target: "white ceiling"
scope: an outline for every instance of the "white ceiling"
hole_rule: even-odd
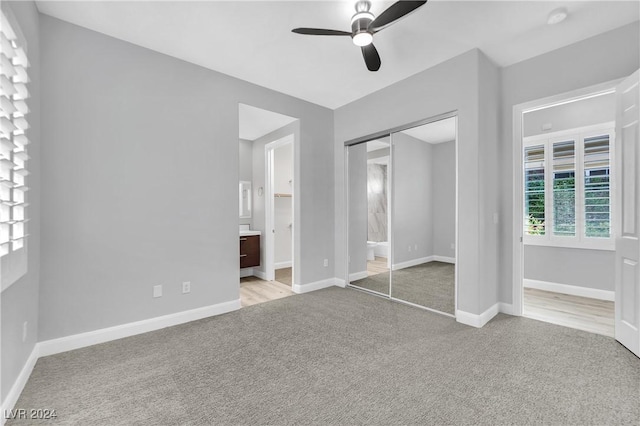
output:
[[[371,140],[366,143],[367,151],[368,152],[376,151],[377,150],[389,148],[389,142],[384,140]]]
[[[456,119],[454,117],[438,121],[406,130],[402,132],[417,139],[433,144],[436,144],[455,140],[456,134]]]
[[[77,1],[65,2],[40,0],[36,3],[42,13],[266,87],[331,108],[337,108],[478,46],[500,66],[512,64],[638,20],[639,1],[472,1],[432,0],[414,13],[375,35],[374,43],[382,58],[382,69],[374,74],[366,70],[361,53],[348,37],[317,37],[294,34],[289,31],[297,26],[349,30],[354,1],[111,1]],[[548,13],[561,5],[570,11],[567,20],[553,27],[546,24]],[[394,2],[374,1],[372,11],[377,15]]]
[[[265,135],[297,120],[296,118],[258,108],[243,104],[239,104],[239,138],[242,139],[253,141]]]

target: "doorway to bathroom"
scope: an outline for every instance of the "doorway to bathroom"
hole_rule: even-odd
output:
[[[243,307],[266,302],[294,294],[295,276],[297,259],[294,255],[295,218],[299,217],[299,208],[296,204],[294,179],[296,168],[295,154],[299,131],[299,120],[295,118],[247,105],[239,104],[239,155],[240,159],[239,176],[240,180],[239,201],[240,211],[239,234],[240,267],[239,271],[240,299]]]

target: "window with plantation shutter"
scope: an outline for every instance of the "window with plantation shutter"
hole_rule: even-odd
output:
[[[28,115],[29,109],[27,102],[29,96],[28,87],[29,79],[27,71],[29,65],[25,45],[19,38],[16,29],[8,15],[3,11],[1,15],[0,38],[0,259],[20,250],[25,246],[27,213],[27,194],[28,157],[27,148],[29,142],[26,132],[29,127]]]
[[[613,174],[611,168],[613,156],[614,123],[599,125],[525,138],[523,148],[524,194],[523,240],[525,244],[610,250],[614,248],[614,242],[612,236],[612,196]]]

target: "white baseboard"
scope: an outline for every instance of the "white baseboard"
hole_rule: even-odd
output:
[[[512,304],[507,303],[503,302],[500,302],[498,303],[499,307],[499,311],[500,313],[504,313],[510,315],[514,315],[514,309]]]
[[[38,343],[39,349],[39,356],[46,356],[81,348],[118,339],[152,331],[233,311],[241,308],[240,299],[230,301],[182,312],[125,324],[64,337],[45,341]]]
[[[435,260],[435,256],[427,256],[429,257],[425,257],[413,259],[408,261],[402,262],[395,264],[393,264],[393,270],[403,269],[406,268],[430,262],[434,260]]]
[[[528,279],[523,279],[523,286],[526,288],[530,288],[571,295],[610,301],[615,301],[615,292],[613,291],[602,290],[564,284]]]
[[[292,288],[295,293],[300,294],[309,292],[329,287],[337,285],[335,277],[323,280],[314,282],[300,285],[301,284],[293,284]]]
[[[0,407],[0,425],[4,425],[7,419],[6,415],[10,410],[14,409],[15,405],[25,386],[32,372],[39,357],[39,344],[36,343],[33,349],[21,371],[13,385],[4,399]]]
[[[499,303],[496,303],[481,314],[473,314],[460,310],[456,310],[456,318],[457,322],[474,327],[479,328],[483,327],[487,323],[494,317],[498,314],[499,310]]]
[[[368,277],[368,272],[366,271],[361,271],[359,272],[351,273],[349,276],[349,278],[350,282],[366,278]]]
[[[455,259],[456,258],[443,256],[435,255],[431,257],[433,257],[433,261],[437,261],[446,263],[455,264]]]
[[[286,261],[284,262],[278,262],[274,263],[274,269],[279,269],[292,267],[292,261]]]
[[[267,279],[266,272],[259,270],[254,268],[253,273],[254,276],[261,279],[266,281]]]
[[[13,409],[28,380],[39,357],[47,356],[110,341],[172,326],[230,312],[241,308],[240,298],[229,302],[225,302],[191,310],[121,325],[78,334],[36,343],[28,359],[15,382],[0,406],[0,426],[4,424],[6,420],[5,415],[9,410]]]
[[[346,282],[344,279],[334,278],[335,285],[342,288],[346,288]]]
[[[254,274],[254,270],[251,266],[250,268],[241,268],[240,271],[240,278],[251,276],[255,275]]]

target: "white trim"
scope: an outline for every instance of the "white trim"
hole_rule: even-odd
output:
[[[552,282],[528,279],[524,278],[523,281],[523,287],[553,292],[596,299],[608,301],[615,301],[615,292],[606,290],[596,289]]]
[[[9,410],[13,409],[23,390],[39,358],[110,341],[145,333],[152,331],[234,311],[241,308],[240,299],[231,301],[148,319],[64,337],[36,343],[24,366],[0,407],[0,426],[6,422],[5,413]]]
[[[604,131],[608,132],[615,127],[615,121],[609,121],[598,124],[583,126],[564,130],[544,133],[523,137],[523,146],[532,146],[549,139],[562,139],[568,137],[573,137],[578,134],[587,133],[600,133]],[[616,92],[613,90],[612,94]]]
[[[335,278],[330,278],[328,279],[322,280],[310,283],[299,285],[301,284],[293,284],[292,288],[295,293],[300,294],[309,292],[329,287],[334,286],[340,286],[340,285]]]
[[[349,282],[355,281],[369,277],[368,276],[368,272],[366,271],[359,271],[361,272],[357,272],[349,274]]]
[[[283,262],[278,262],[274,263],[274,269],[280,269],[292,267],[292,261],[285,261]]]
[[[253,272],[253,276],[254,276],[263,280],[268,281],[267,278],[267,276],[265,272],[260,270],[256,268],[254,268]]]
[[[7,419],[6,414],[8,411],[13,409],[27,382],[34,368],[39,357],[39,344],[36,343],[33,349],[21,371],[2,403],[0,409],[0,425],[4,425]]]
[[[346,283],[344,279],[336,278],[334,278],[335,284],[337,286],[342,288],[346,288],[347,283]]]
[[[248,267],[250,268],[241,268],[240,271],[240,278],[242,278],[255,275],[254,274],[254,268],[252,267]]]
[[[240,299],[231,301],[148,319],[92,331],[45,341],[38,343],[39,349],[39,356],[46,356],[81,348],[148,332],[201,319],[226,313],[237,310],[241,308]]]
[[[393,270],[397,270],[406,268],[430,262],[435,260],[435,256],[431,255],[433,256],[421,257],[423,258],[418,258],[403,262],[397,263],[392,265]]]
[[[580,249],[590,250],[611,251],[615,251],[615,240],[611,238],[605,238],[585,237],[581,240],[571,237],[566,238],[558,237],[549,238],[549,236],[541,236],[525,235],[523,239],[524,245],[550,247],[554,247]]]
[[[435,255],[431,257],[433,257],[433,261],[443,262],[445,263],[456,264],[455,259],[454,257],[450,257]]]
[[[456,321],[461,323],[467,325],[478,328],[482,327],[500,312],[499,311],[500,303],[496,303],[481,314],[473,314],[460,310],[456,310]]]
[[[512,304],[507,303],[503,302],[498,302],[499,308],[499,312],[502,313],[510,315],[515,315],[514,312],[514,308]]]

